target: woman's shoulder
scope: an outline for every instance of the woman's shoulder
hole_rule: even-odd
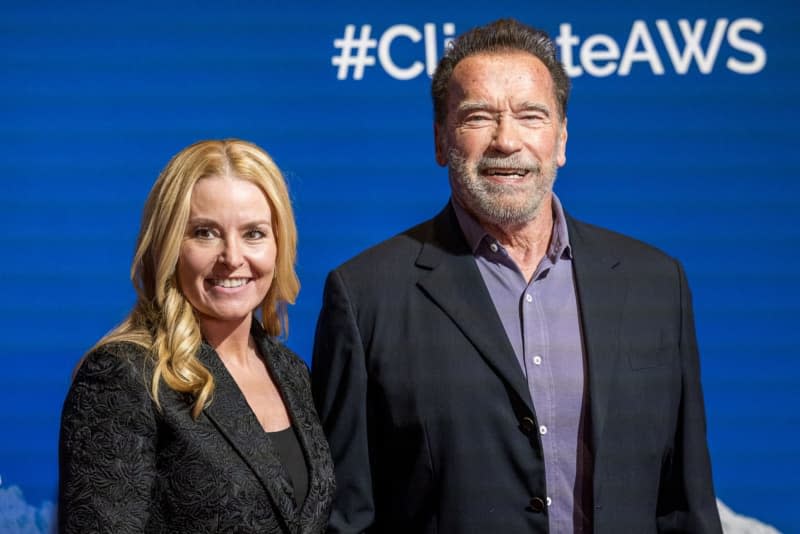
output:
[[[141,345],[130,341],[112,341],[96,346],[85,355],[78,364],[73,374],[74,380],[89,378],[100,379],[121,375],[140,376],[147,375],[152,372],[152,360],[149,350]]]
[[[74,373],[62,410],[62,426],[71,431],[83,425],[92,425],[106,419],[116,425],[121,420],[137,420],[144,421],[149,425],[153,419],[152,400],[149,390],[149,385],[152,375],[148,349],[134,343],[117,341],[97,346],[84,356]]]
[[[308,367],[305,361],[291,349],[280,341],[273,339],[267,341],[268,347],[268,353],[267,357],[271,359],[272,363],[288,367],[295,371],[300,371],[304,373],[308,372]]]
[[[255,322],[251,331],[256,342],[262,352],[262,356],[270,360],[273,365],[290,368],[294,370],[302,370],[307,373],[309,369],[304,360],[300,357],[280,340],[276,338],[269,336],[259,324]]]

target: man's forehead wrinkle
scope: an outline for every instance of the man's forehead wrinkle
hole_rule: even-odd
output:
[[[448,106],[451,110],[460,108],[463,100],[478,101],[492,106],[501,98],[525,98],[529,95],[518,95],[519,91],[537,93],[542,92],[555,98],[553,81],[545,66],[536,58],[525,53],[517,54],[502,54],[478,55],[466,58],[454,68],[453,74],[449,82]],[[522,108],[528,104],[512,100],[508,103],[517,108]],[[553,103],[544,101],[540,103],[550,111]],[[520,59],[524,62],[524,66],[519,66]]]
[[[460,101],[456,107],[458,113],[464,113],[472,111],[479,111],[483,110],[495,112],[499,112],[508,109],[512,111],[539,111],[549,115],[551,112],[550,106],[545,102],[538,102],[530,100],[526,100],[521,102],[508,101],[499,101],[500,105],[482,99]]]

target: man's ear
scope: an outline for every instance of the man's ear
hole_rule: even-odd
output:
[[[563,167],[566,163],[566,148],[568,135],[567,128],[567,119],[568,118],[564,117],[559,134],[560,138],[559,148],[560,147],[559,153],[557,156],[557,161],[558,167]]]
[[[444,126],[434,121],[433,127],[434,129],[435,157],[438,164],[443,167],[448,164],[448,151],[446,139],[446,134]]]

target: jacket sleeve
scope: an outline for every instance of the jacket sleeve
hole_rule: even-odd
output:
[[[317,324],[312,363],[312,388],[316,405],[330,446],[335,468],[337,489],[328,531],[336,533],[351,533],[367,531],[374,520],[374,506],[369,456],[367,397],[368,382],[364,346],[351,300],[341,276],[335,271],[328,276],[324,292],[322,310]]]
[[[700,367],[690,292],[685,274],[680,264],[676,262],[678,274],[681,308],[681,334],[679,345],[681,357],[682,393],[678,423],[672,455],[665,469],[661,484],[658,509],[658,527],[660,532],[722,533],[713,485],[709,452],[707,446],[705,412],[700,377]]]
[[[155,475],[155,460],[156,424],[147,384],[141,372],[143,360],[133,361],[127,351],[114,349],[125,345],[116,344],[103,347],[89,354],[77,372],[67,395],[62,412],[59,448],[59,497],[58,514],[59,532],[66,534],[91,532],[140,533],[144,531],[150,512],[151,490]]]

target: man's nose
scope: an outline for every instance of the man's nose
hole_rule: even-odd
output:
[[[511,154],[520,150],[522,146],[522,142],[518,127],[513,120],[506,117],[501,116],[498,120],[493,134],[492,147],[495,151],[505,154]]]

